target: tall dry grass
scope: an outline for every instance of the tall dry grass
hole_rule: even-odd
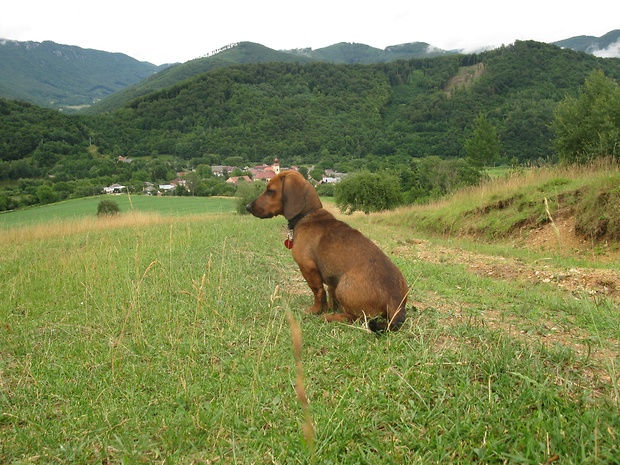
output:
[[[490,179],[479,185],[462,189],[436,201],[427,204],[403,207],[394,211],[377,216],[377,220],[400,226],[412,227],[417,230],[452,237],[465,234],[492,239],[507,237],[515,233],[523,232],[525,228],[535,228],[547,223],[550,217],[564,207],[577,205],[580,201],[581,193],[599,186],[607,186],[620,176],[620,167],[615,159],[602,159],[587,165],[575,166],[552,166],[513,170],[503,176]]]
[[[412,207],[403,207],[396,211],[400,212],[415,209],[420,211],[437,209],[449,205],[474,205],[483,204],[488,200],[503,195],[507,192],[514,192],[529,188],[535,185],[540,185],[562,177],[568,180],[577,180],[581,179],[592,180],[596,178],[620,174],[620,164],[613,158],[603,158],[586,165],[557,165],[528,168],[520,168],[509,171],[506,175],[488,179],[479,185],[466,187],[455,192],[439,200],[423,205]]]
[[[118,229],[137,229],[166,224],[173,224],[177,221],[176,217],[149,212],[132,212],[116,215],[106,215],[99,217],[88,217],[76,219],[59,220],[54,222],[8,228],[3,231],[3,241],[8,244],[43,240],[53,238],[70,236],[99,231],[108,231]],[[202,215],[188,215],[183,217],[183,221],[189,220],[201,221],[218,214],[211,213]]]

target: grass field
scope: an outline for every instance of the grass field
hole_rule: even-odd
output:
[[[191,197],[162,197],[135,195],[131,196],[123,195],[114,196],[108,195],[75,199],[44,206],[38,206],[20,210],[0,213],[0,230],[4,227],[25,226],[57,220],[76,219],[94,217],[97,212],[97,206],[101,200],[112,200],[118,204],[122,213],[132,212],[153,213],[169,216],[181,216],[194,214],[217,213],[234,211],[234,199],[226,197],[219,198]]]
[[[408,320],[399,333],[375,336],[359,325],[328,324],[304,312],[312,298],[288,251],[283,245],[285,219],[264,220],[228,213],[187,212],[164,215],[137,211],[101,221],[94,219],[95,202],[74,218],[42,223],[35,219],[6,226],[0,247],[0,463],[119,464],[309,463],[324,464],[480,463],[571,464],[620,463],[620,324],[617,293],[602,284],[579,279],[593,273],[617,273],[617,267],[598,268],[594,261],[578,269],[563,256],[517,249],[509,244],[488,246],[453,238],[424,238],[411,226],[377,215],[344,218],[380,244],[404,273],[412,287]],[[295,362],[289,314],[299,325],[303,342],[299,367]],[[309,404],[306,412],[296,390],[300,367]],[[40,217],[50,218],[50,206],[40,209]],[[568,286],[574,269],[577,284]]]

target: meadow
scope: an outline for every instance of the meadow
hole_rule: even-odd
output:
[[[408,320],[398,333],[371,335],[363,325],[328,324],[304,312],[312,297],[283,242],[285,219],[257,220],[208,203],[217,199],[202,199],[204,211],[165,214],[133,210],[113,218],[95,219],[96,203],[85,208],[85,215],[52,216],[53,206],[41,207],[37,220],[0,215],[3,238],[0,249],[0,463],[28,464],[177,464],[251,463],[298,464],[504,463],[549,464],[620,463],[619,370],[620,324],[617,293],[599,280],[568,287],[569,277],[618,272],[617,268],[588,259],[576,263],[559,254],[521,249],[508,242],[491,246],[464,238],[430,235],[395,217],[410,212],[343,217],[377,242],[404,272],[411,287]]]
[[[0,212],[0,229],[18,226],[27,226],[56,220],[63,221],[69,219],[78,219],[91,218],[96,214],[98,205],[101,200],[111,200],[119,205],[121,213],[134,212],[173,216],[182,216],[196,214],[229,212],[234,211],[234,199],[229,197],[210,198],[206,202],[204,197],[177,197],[165,196],[161,197],[136,195],[107,195],[73,199],[48,205],[31,207],[16,211]]]

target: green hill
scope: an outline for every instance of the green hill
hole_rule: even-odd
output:
[[[48,107],[72,111],[102,99],[126,87],[141,81],[163,68],[145,62],[141,62],[121,53],[112,53],[59,44],[50,41],[40,42],[20,42],[0,39],[0,97],[26,101]]]
[[[129,88],[120,91],[84,110],[84,113],[91,114],[111,111],[119,108],[135,98],[178,84],[184,80],[212,70],[239,64],[262,63],[305,63],[318,61],[323,62],[347,64],[360,63],[374,63],[394,61],[400,59],[405,59],[440,56],[449,53],[432,47],[424,43],[406,44],[388,47],[384,51],[363,44],[347,43],[341,43],[315,50],[309,49],[304,49],[277,51],[256,43],[244,42],[232,45],[210,56],[198,58],[182,64],[178,64],[160,72]]]
[[[136,98],[177,84],[192,77],[212,70],[239,64],[254,63],[283,62],[307,62],[311,59],[293,55],[289,53],[276,51],[261,45],[249,42],[242,42],[210,56],[194,59],[182,64],[176,64],[132,86],[118,92],[84,110],[84,113],[93,114],[112,111],[121,107],[130,101]]]
[[[275,155],[289,164],[309,164],[322,162],[328,166],[347,162],[346,170],[354,169],[351,160],[374,156],[407,164],[414,158],[436,155],[445,158],[462,158],[464,142],[470,134],[472,122],[481,111],[487,113],[500,134],[503,160],[526,162],[553,158],[549,125],[556,104],[568,94],[574,95],[592,70],[602,68],[611,78],[620,79],[620,60],[604,59],[538,42],[518,42],[512,46],[473,55],[453,55],[366,65],[344,65],[324,63],[271,63],[238,65],[220,68],[135,100],[106,120],[95,143],[107,150],[120,143],[127,155],[173,154],[185,160],[204,154],[218,154],[215,163],[237,156],[244,162],[271,161]],[[476,65],[482,69],[467,86],[446,91],[460,71]]]
[[[362,44],[343,42],[315,50],[308,48],[278,51],[250,42],[243,42],[224,47],[211,55],[195,59],[182,64],[157,66],[136,60],[123,54],[92,50],[49,42],[22,42],[0,39],[0,98],[16,99],[67,111],[78,111],[86,109],[87,113],[108,112],[121,107],[134,98],[177,84],[184,80],[216,68],[245,63],[292,62],[304,63],[314,61],[348,64],[361,63],[365,64],[434,57],[459,52],[441,50],[421,41],[389,46],[382,50]],[[620,31],[616,30],[608,33],[601,37],[580,36],[556,42],[557,46],[593,53],[600,53],[610,57],[616,56],[611,47],[617,42]]]

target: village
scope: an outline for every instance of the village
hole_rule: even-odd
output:
[[[225,183],[233,186],[238,187],[240,183],[261,181],[265,183],[282,171],[291,170],[300,171],[300,168],[296,166],[288,167],[281,167],[277,156],[271,165],[263,164],[252,167],[248,167],[240,168],[236,166],[216,165],[210,166],[214,176],[220,178],[225,178]],[[145,182],[142,191],[142,195],[154,195],[158,196],[169,195],[173,195],[178,186],[182,186],[189,190],[185,176],[187,172],[178,172],[176,178],[166,183],[156,184],[152,182]],[[307,178],[318,184],[336,184],[347,174],[334,171],[336,170],[325,169],[320,181],[309,177]],[[104,194],[117,195],[127,193],[129,187],[115,183],[103,188]],[[119,156],[118,161],[124,163],[132,163],[131,158]],[[248,173],[236,176],[230,176],[231,173],[240,173]],[[311,167],[307,172],[311,172],[314,167]]]

